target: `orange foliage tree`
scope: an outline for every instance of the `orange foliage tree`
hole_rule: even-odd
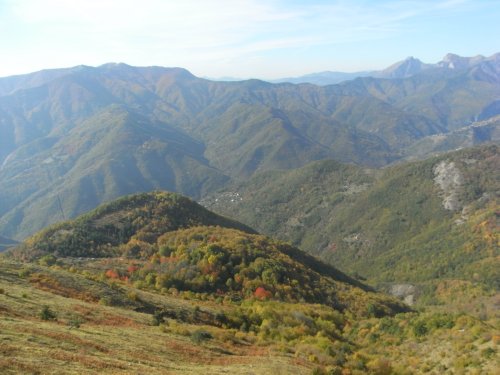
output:
[[[254,296],[259,299],[262,300],[268,299],[272,297],[272,293],[268,291],[263,287],[257,287],[254,293]]]

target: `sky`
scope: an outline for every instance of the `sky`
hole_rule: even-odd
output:
[[[273,79],[324,71],[338,71],[349,72],[382,69],[411,55],[427,63],[436,63],[449,52],[464,56],[484,55],[488,56],[500,51],[500,0],[411,0],[407,1],[379,0],[129,0],[0,0],[0,77],[27,73],[44,69],[85,65],[96,66],[111,62],[120,62],[137,66],[151,66],[182,67],[201,77],[219,78],[225,77]]]

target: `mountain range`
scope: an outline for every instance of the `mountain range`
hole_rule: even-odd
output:
[[[57,69],[0,79],[0,311],[3,342],[0,348],[0,373],[99,373],[273,373],[326,374],[495,373],[499,323],[499,199],[500,82],[498,56],[465,58],[449,54],[439,64],[424,64],[413,58],[386,68],[384,77],[366,76],[333,85],[271,83],[257,80],[218,82],[197,78],[182,68],[134,67],[123,64]]]
[[[472,57],[464,57],[449,53],[442,60],[435,64],[427,64],[414,57],[409,57],[392,65],[385,69],[377,71],[364,71],[347,73],[345,72],[327,71],[315,73],[310,73],[306,75],[297,77],[283,78],[270,81],[276,83],[288,82],[296,84],[305,83],[309,83],[319,85],[328,85],[335,84],[361,77],[390,78],[395,79],[407,78],[420,73],[426,70],[433,70],[445,69],[462,70],[481,65],[497,64],[500,58],[500,54],[495,54],[489,57],[479,55]]]
[[[488,122],[489,129],[468,143],[474,144],[493,140],[498,136],[497,123],[492,120],[499,112],[500,85],[498,61],[493,57],[475,64],[459,63],[460,59],[450,58],[458,68],[423,69],[421,73],[402,79],[360,78],[340,84],[320,87],[308,84],[273,84],[256,80],[237,82],[214,82],[198,78],[181,68],[134,67],[123,64],[107,64],[96,68],[84,66],[46,71],[0,79],[0,234],[19,240],[54,222],[74,217],[102,203],[130,193],[160,189],[180,192],[198,199],[234,181],[246,179],[258,172],[301,167],[314,160],[332,159],[369,167],[385,166],[396,161],[426,156],[427,151],[445,151],[461,143],[457,141],[442,142],[436,149],[429,145],[428,137],[459,137],[470,129],[480,129],[478,121]]]

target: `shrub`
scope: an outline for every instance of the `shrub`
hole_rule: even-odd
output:
[[[204,341],[212,339],[213,337],[211,333],[205,330],[200,329],[191,333],[191,339],[194,343],[199,344]]]
[[[25,268],[21,269],[18,273],[19,277],[24,278],[28,277],[31,273],[33,271],[29,268]]]
[[[42,309],[39,314],[40,319],[48,321],[49,320],[56,320],[56,315],[46,304]]]
[[[101,297],[99,301],[99,304],[105,306],[110,306],[111,304],[111,300],[107,297]]]
[[[38,262],[39,262],[40,265],[45,266],[51,266],[55,264],[57,260],[57,259],[54,255],[50,254],[47,254],[40,258]]]
[[[455,321],[453,317],[448,315],[440,314],[436,314],[430,318],[426,324],[428,328],[436,329],[445,328],[449,329],[451,328],[455,325]]]
[[[164,314],[162,313],[163,312],[158,310],[154,312],[152,319],[152,325],[157,326],[158,326],[164,322]]]
[[[145,283],[143,281],[139,280],[135,281],[134,281],[132,285],[136,288],[139,289],[145,289],[146,287]]]
[[[494,348],[490,347],[481,350],[481,356],[487,358],[494,358],[492,357],[496,354],[496,350]]]
[[[108,269],[105,273],[105,275],[107,278],[114,279],[118,279],[119,277],[119,273],[112,269]]]
[[[342,372],[342,368],[338,366],[336,366],[328,368],[328,370],[327,374],[330,375],[340,375],[344,372]]]
[[[71,328],[69,329],[76,328],[80,328],[80,327],[83,322],[81,318],[77,316],[73,316],[75,317],[72,317],[68,320],[67,325]]]
[[[378,358],[366,364],[368,368],[373,374],[382,375],[389,375],[393,373],[393,369],[391,364],[389,360],[382,358]]]
[[[425,322],[421,320],[420,320],[416,322],[413,327],[413,332],[416,337],[421,337],[427,334],[428,332],[428,328]]]
[[[139,297],[137,293],[137,292],[130,290],[127,294],[127,298],[132,301],[139,301]]]
[[[264,288],[263,287],[259,287],[255,289],[254,295],[255,297],[261,300],[265,300],[268,299],[272,297],[272,293],[268,291]]]
[[[216,313],[214,317],[215,321],[220,324],[226,324],[228,321],[228,319],[226,315],[223,311],[220,311]]]

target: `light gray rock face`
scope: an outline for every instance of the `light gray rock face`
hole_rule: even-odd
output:
[[[390,294],[403,300],[406,304],[410,305],[410,306],[414,304],[417,290],[416,289],[415,285],[411,284],[395,284],[390,287],[389,292]]]
[[[459,199],[459,194],[464,181],[463,175],[453,162],[442,161],[434,167],[434,181],[439,187],[441,189],[443,201],[443,207],[448,210],[453,211],[457,211],[461,209],[462,205]]]

